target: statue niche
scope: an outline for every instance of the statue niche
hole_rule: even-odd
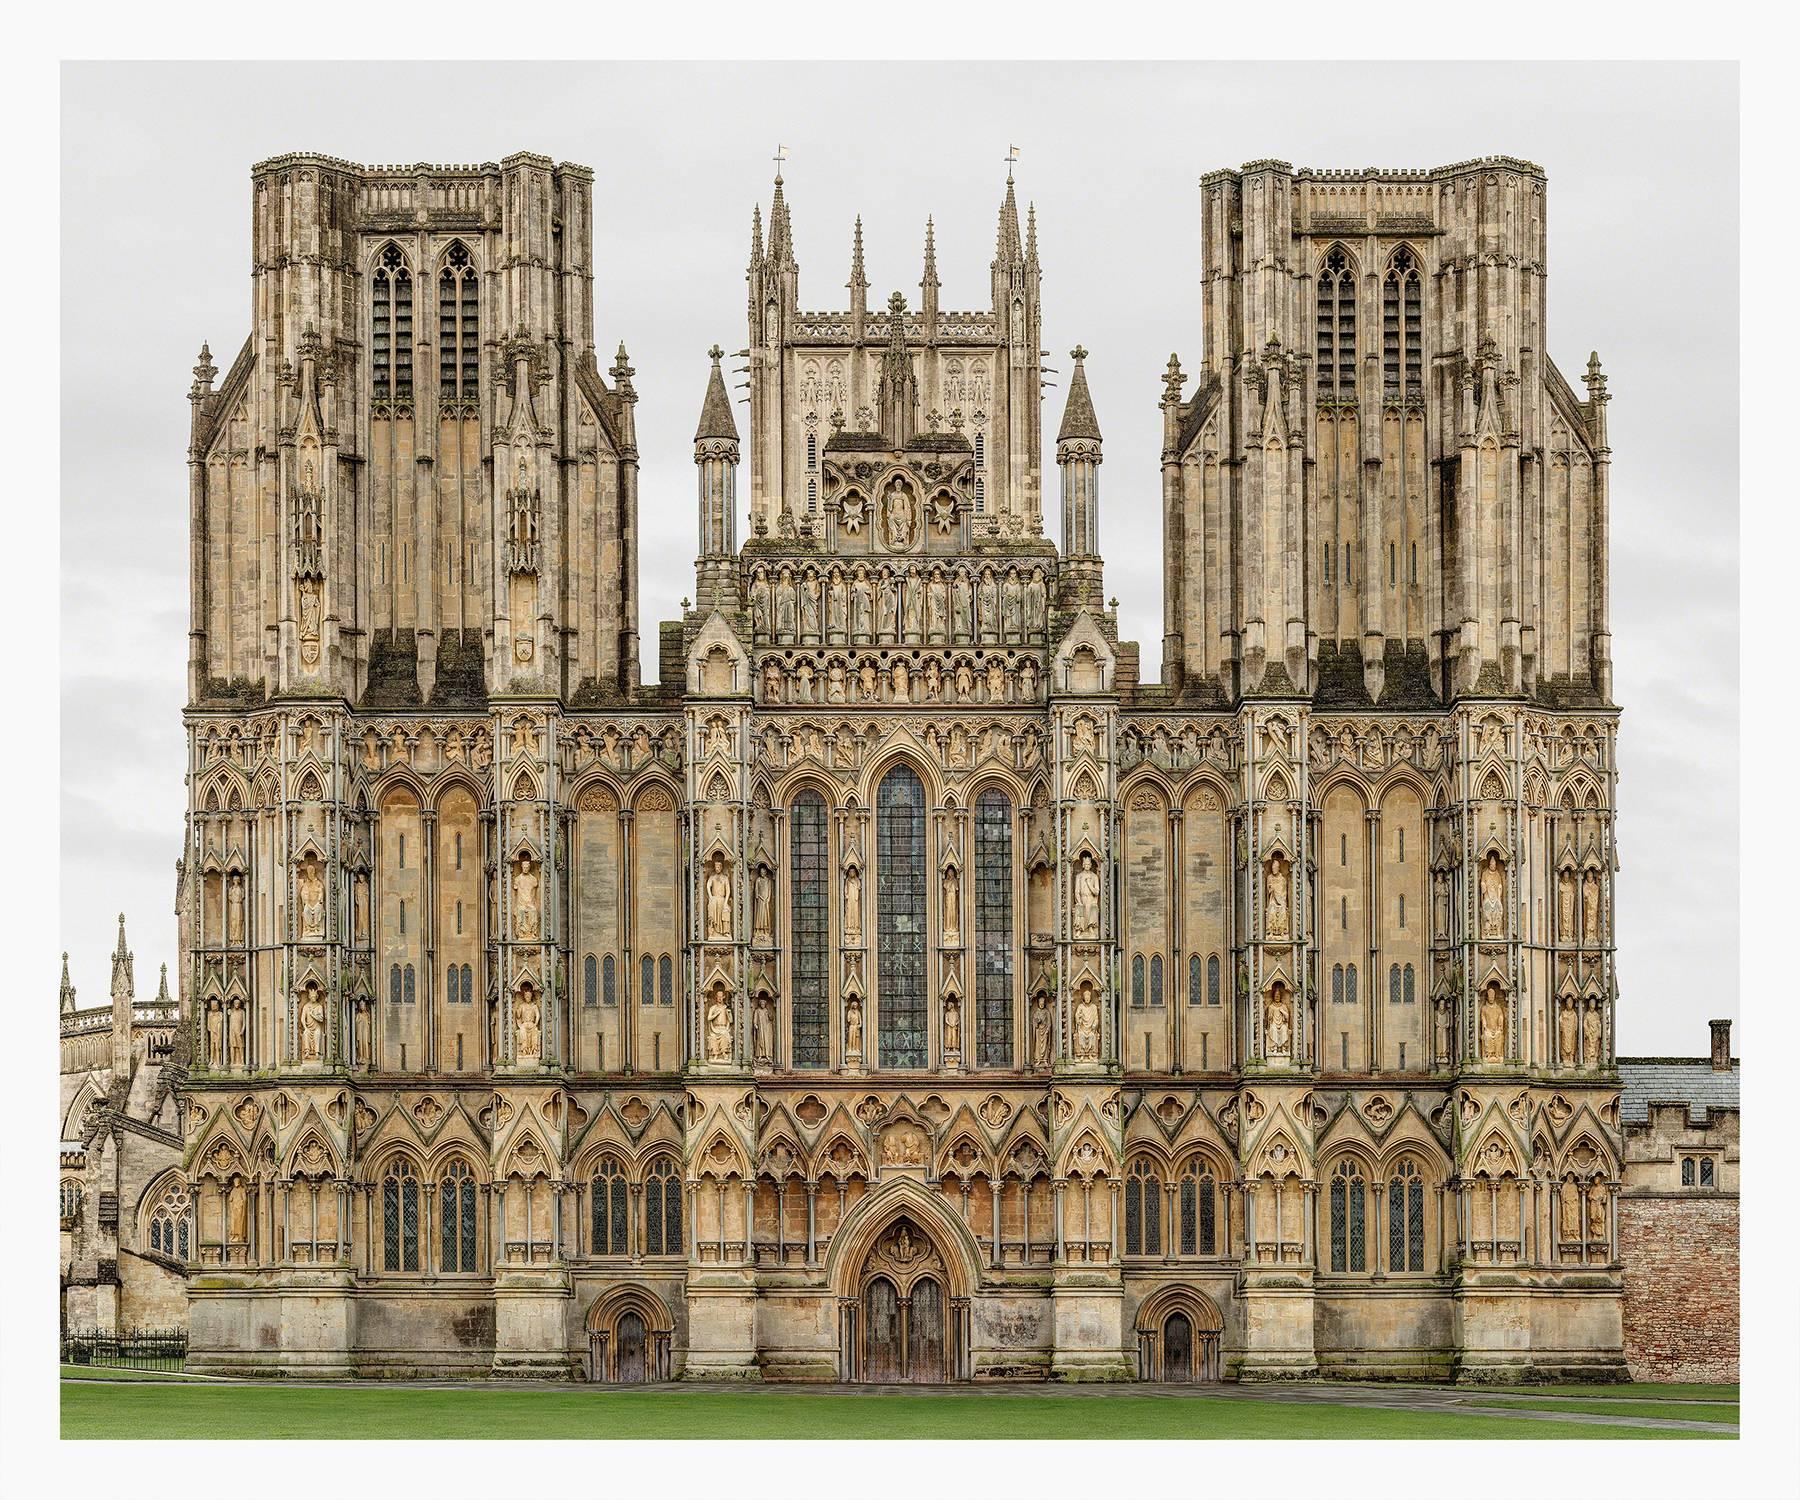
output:
[[[910,485],[897,475],[884,494],[882,501],[882,520],[884,541],[889,551],[911,551],[917,541],[919,508],[917,499]]]
[[[705,879],[705,928],[708,939],[730,940],[732,936],[732,883],[724,852],[718,851],[712,856]]]
[[[515,858],[512,887],[514,926],[515,937],[523,941],[536,941],[540,934],[541,919],[538,870],[528,850],[522,852]]]
[[[1479,876],[1480,934],[1483,939],[1498,939],[1505,937],[1506,907],[1505,895],[1506,877],[1504,864],[1498,851],[1490,851],[1483,862]]]
[[[1264,1018],[1265,1055],[1270,1061],[1291,1059],[1293,1048],[1292,1009],[1287,986],[1278,978],[1270,987],[1265,1001]]]
[[[1100,1054],[1101,1021],[1100,1008],[1094,985],[1091,980],[1084,979],[1078,986],[1072,1011],[1073,1055],[1075,1060],[1087,1062],[1098,1061]]]
[[[515,996],[513,1011],[515,1042],[515,1056],[520,1063],[536,1062],[540,1059],[542,1051],[541,1005],[535,987],[527,981],[521,984]]]
[[[717,1064],[726,1064],[732,1060],[733,1031],[733,1013],[732,1004],[723,982],[716,982],[710,991],[705,1014],[705,1048],[707,1062]]]
[[[1288,882],[1289,861],[1278,851],[1270,856],[1266,868],[1265,937],[1272,940],[1291,938],[1291,931]]]
[[[1500,983],[1496,980],[1490,980],[1483,990],[1479,1010],[1479,1040],[1481,1060],[1485,1063],[1499,1063],[1504,1059],[1506,1026],[1506,1007]]]

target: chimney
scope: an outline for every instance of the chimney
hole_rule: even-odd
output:
[[[1730,1041],[1732,1023],[1730,1019],[1715,1019],[1710,1021],[1711,1035],[1711,1063],[1714,1071],[1730,1071],[1732,1065]]]

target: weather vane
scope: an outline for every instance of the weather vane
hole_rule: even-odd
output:
[[[1005,160],[1008,167],[1008,181],[1012,179],[1012,167],[1020,157],[1020,149],[1015,145],[1009,144],[1008,152]]]
[[[776,154],[773,159],[777,166],[777,176],[781,175],[782,168],[788,157],[788,149],[783,145],[778,143]]]

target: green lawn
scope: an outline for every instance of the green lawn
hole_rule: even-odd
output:
[[[1577,1397],[1516,1398],[1510,1395],[1490,1398],[1472,1395],[1466,1399],[1473,1405],[1532,1410],[1571,1411],[1590,1414],[1735,1424],[1739,1423],[1739,1405],[1735,1402],[1678,1400],[1614,1399],[1609,1396]]]
[[[82,1381],[185,1382],[205,1383],[207,1377],[189,1376],[177,1371],[157,1371],[117,1368],[93,1365],[73,1365],[65,1364],[60,1367],[61,1379]]]
[[[1645,1382],[1604,1385],[1542,1385],[1512,1386],[1495,1389],[1506,1394],[1563,1395],[1591,1398],[1599,1394],[1609,1398],[1635,1398],[1674,1401],[1711,1401],[1738,1402],[1740,1393],[1739,1384],[1652,1383]]]
[[[1089,1393],[954,1390],[922,1394],[853,1395],[783,1391],[402,1388],[364,1385],[331,1388],[132,1383],[109,1385],[83,1380],[62,1383],[62,1436],[68,1438],[814,1438],[1331,1438],[1619,1439],[1691,1436],[1685,1432],[1516,1418],[1115,1390]]]

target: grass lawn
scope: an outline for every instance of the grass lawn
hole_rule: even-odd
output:
[[[93,1365],[64,1365],[60,1366],[61,1378],[65,1380],[88,1381],[169,1382],[206,1383],[206,1377],[189,1376],[177,1371],[157,1371],[117,1368]]]
[[[1490,1398],[1474,1396],[1468,1398],[1470,1404],[1531,1410],[1568,1411],[1602,1415],[1735,1424],[1739,1423],[1739,1405],[1735,1402],[1708,1402],[1629,1399],[1614,1399],[1609,1396],[1592,1397],[1517,1398],[1510,1396]]]
[[[1590,1398],[1596,1397],[1680,1401],[1718,1401],[1738,1403],[1740,1391],[1739,1384],[1655,1383],[1646,1382],[1597,1385],[1549,1385],[1496,1387],[1497,1394],[1562,1395]]]
[[[118,1384],[69,1380],[60,1388],[63,1438],[852,1438],[1364,1438],[1605,1439],[1715,1436],[1674,1431],[1493,1416],[1168,1394],[963,1391],[873,1396],[779,1391],[429,1388]]]

